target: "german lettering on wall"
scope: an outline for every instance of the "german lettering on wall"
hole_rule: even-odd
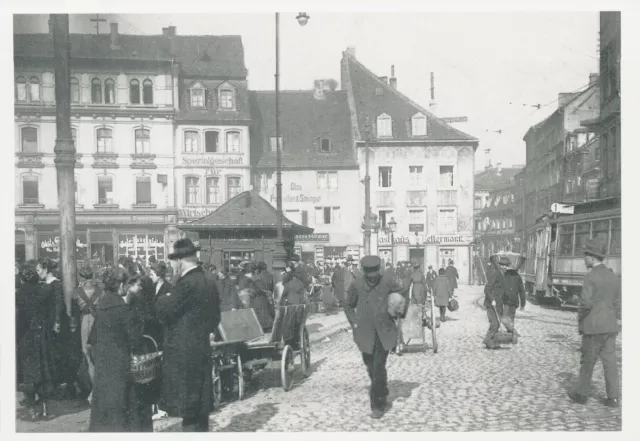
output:
[[[467,244],[472,241],[472,237],[468,236],[449,236],[431,235],[424,237],[420,234],[417,239],[417,243],[421,245],[432,244]],[[416,239],[409,236],[398,235],[393,237],[393,243],[396,245],[405,245],[416,244]],[[378,245],[391,245],[391,236],[381,235],[378,238]]]
[[[184,165],[195,165],[218,166],[240,166],[244,165],[242,157],[226,157],[204,156],[183,156],[182,159]]]

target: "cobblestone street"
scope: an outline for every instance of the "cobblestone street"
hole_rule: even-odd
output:
[[[528,303],[526,310],[517,314],[516,325],[521,337],[518,345],[494,351],[485,351],[482,341],[487,325],[485,312],[476,301],[482,296],[481,287],[462,287],[456,292],[461,306],[458,312],[448,313],[449,320],[438,329],[439,354],[417,347],[400,357],[393,355],[389,357],[388,368],[391,409],[381,420],[369,418],[368,377],[350,333],[342,332],[312,345],[312,375],[306,380],[299,375],[292,390],[285,393],[280,386],[279,370],[258,373],[248,388],[245,400],[226,403],[210,417],[211,431],[554,431],[621,431],[621,410],[604,407],[604,383],[601,364],[597,365],[594,374],[592,397],[586,406],[574,404],[567,398],[567,389],[576,381],[580,355],[575,313],[545,309]],[[45,424],[57,426],[45,430],[68,431],[86,430],[88,415],[86,410],[78,414],[61,417]],[[179,419],[170,418],[155,422],[155,431],[181,431]],[[26,429],[40,431],[42,427]]]

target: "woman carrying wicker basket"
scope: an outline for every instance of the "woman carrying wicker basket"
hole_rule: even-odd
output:
[[[115,269],[108,269],[103,275],[102,280],[105,293],[97,307],[97,313],[88,342],[95,367],[95,374],[89,432],[140,432],[153,431],[151,404],[145,400],[143,386],[135,384],[131,372],[131,358],[141,341],[144,323],[143,317],[137,309],[130,306],[131,301],[140,289],[139,278],[131,278],[122,286],[122,275]]]

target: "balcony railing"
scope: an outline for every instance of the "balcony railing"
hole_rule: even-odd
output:
[[[96,153],[93,155],[94,159],[93,168],[117,168],[119,167],[117,163],[118,153]]]
[[[22,168],[44,168],[43,159],[44,154],[36,152],[21,152],[17,154],[19,159],[17,167]]]
[[[155,154],[131,154],[132,162],[130,168],[137,169],[141,169],[158,168],[154,161],[156,156]]]

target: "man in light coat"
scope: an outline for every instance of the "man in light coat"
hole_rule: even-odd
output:
[[[604,404],[610,407],[619,407],[620,386],[616,350],[616,336],[620,329],[621,309],[621,287],[619,278],[608,268],[603,263],[606,253],[607,243],[598,239],[592,239],[585,242],[585,264],[590,271],[584,279],[578,316],[578,328],[582,338],[580,375],[577,389],[568,395],[575,403],[586,404],[595,364],[599,357],[602,360],[607,398]]]

